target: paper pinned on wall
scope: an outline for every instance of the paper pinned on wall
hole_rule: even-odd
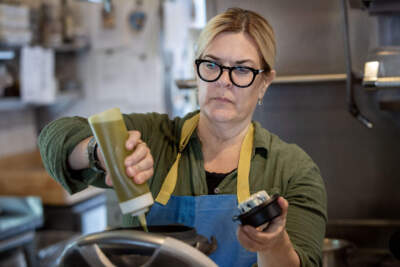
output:
[[[55,102],[57,87],[54,72],[54,53],[52,49],[46,49],[39,47],[23,47],[21,53],[20,71],[21,91],[21,98],[23,102],[37,104],[50,104]]]
[[[116,49],[111,52],[108,50],[97,50],[95,53],[95,68],[94,72],[96,92],[93,92],[94,98],[100,101],[121,100],[125,98],[124,92],[128,91],[129,88],[132,83],[132,76],[128,74],[128,71],[131,67],[133,60],[129,53],[126,49]]]
[[[91,70],[91,77],[93,80],[93,91],[89,92],[93,100],[102,103],[108,103],[112,102],[131,106],[131,110],[140,107],[142,112],[146,106],[155,106],[159,109],[162,109],[164,104],[163,89],[163,82],[162,61],[160,57],[150,56],[143,54],[138,54],[132,49],[118,49],[111,53],[107,50],[101,51],[98,50],[94,53],[93,64],[96,67]]]

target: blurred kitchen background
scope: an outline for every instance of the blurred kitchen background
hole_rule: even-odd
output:
[[[277,78],[265,96],[263,105],[256,108],[255,118],[266,128],[286,141],[300,145],[317,163],[325,181],[328,194],[328,216],[327,237],[349,240],[356,248],[349,253],[354,266],[398,266],[389,252],[389,242],[393,233],[400,230],[400,115],[400,0],[312,0],[306,1],[284,0],[252,0],[248,1],[230,0],[0,0],[0,195],[0,262],[13,261],[30,266],[47,266],[59,245],[74,236],[119,225],[120,215],[113,192],[91,188],[71,197],[44,173],[36,147],[37,136],[45,124],[61,116],[88,116],[112,107],[120,107],[122,112],[165,112],[172,117],[183,115],[197,107],[194,85],[193,58],[194,42],[208,19],[230,7],[236,6],[256,11],[267,18],[275,30],[277,41]],[[11,224],[6,211],[12,211],[11,206],[19,207],[28,214],[22,224]]]

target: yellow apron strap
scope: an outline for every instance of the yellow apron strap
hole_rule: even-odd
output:
[[[254,127],[252,123],[251,123],[249,128],[247,132],[241,148],[238,167],[237,184],[237,192],[238,204],[244,201],[250,197],[249,177],[252,152],[254,136]]]
[[[166,205],[169,200],[171,195],[175,188],[178,176],[178,168],[180,159],[183,151],[190,139],[190,138],[197,126],[199,118],[199,114],[196,115],[189,119],[185,121],[182,128],[179,149],[178,154],[176,159],[174,163],[168,173],[163,183],[160,191],[155,201],[161,204]]]
[[[165,179],[160,191],[155,201],[161,204],[166,205],[169,200],[171,195],[174,190],[177,181],[178,173],[178,167],[179,161],[181,157],[181,153],[179,152],[175,161],[173,165],[169,171],[166,178]]]
[[[156,198],[156,202],[166,206],[175,188],[178,176],[178,168],[180,159],[183,151],[197,126],[199,119],[199,113],[191,118],[185,121],[182,130],[177,158],[169,171],[163,183],[160,191]],[[250,166],[254,133],[254,125],[251,123],[248,131],[241,147],[238,170],[237,187],[237,195],[239,203],[245,200],[250,196],[249,181]]]

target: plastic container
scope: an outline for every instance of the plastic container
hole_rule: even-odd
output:
[[[254,227],[266,227],[268,223],[277,217],[281,215],[282,210],[278,202],[279,194],[276,194],[270,198],[266,191],[260,191],[250,196],[246,201],[239,204],[238,208],[240,211],[240,215],[233,217],[233,221],[238,220],[244,225],[250,225]]]
[[[114,108],[93,116],[89,117],[89,123],[93,133],[102,151],[107,170],[111,176],[112,182],[119,201],[119,205],[123,214],[131,214],[134,216],[138,216],[142,219],[144,219],[144,215],[143,215],[154,202],[152,195],[146,183],[142,184],[135,184],[132,179],[126,175],[126,168],[124,164],[124,160],[131,152],[125,148],[125,143],[129,135],[121,113],[118,108]]]

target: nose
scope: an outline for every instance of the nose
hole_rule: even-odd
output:
[[[230,79],[229,73],[229,69],[222,69],[222,73],[220,77],[217,82],[222,86],[224,87],[228,87],[232,86],[232,83]]]

